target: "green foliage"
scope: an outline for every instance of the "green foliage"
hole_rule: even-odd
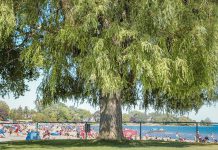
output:
[[[62,103],[53,104],[49,106],[42,106],[42,104],[38,103],[37,108],[36,110],[32,109],[30,109],[27,107],[22,108],[21,105],[19,108],[15,109],[11,109],[11,111],[9,108],[6,104],[0,101],[0,119],[2,115],[4,118],[5,119],[9,118],[15,121],[22,120],[31,120],[35,122],[63,122],[82,121],[90,121],[90,119],[93,116],[90,111],[83,109],[78,109],[74,107],[69,107]],[[9,110],[10,110],[10,113],[9,114]]]
[[[152,121],[161,122],[195,122],[195,121],[189,118],[190,117],[182,116],[178,116],[166,113],[165,114],[163,113],[152,113],[147,116],[150,116]],[[182,125],[181,123],[180,125]],[[190,125],[189,123],[188,125]]]
[[[130,117],[130,120],[128,121],[135,122],[141,122],[145,121],[145,122],[149,119],[148,116],[145,115],[145,113],[138,111],[133,111],[128,113]]]
[[[73,121],[89,121],[89,120],[92,116],[91,112],[88,110],[82,109],[78,109],[74,107],[70,107],[70,108],[72,112]]]
[[[146,114],[142,112],[138,111],[132,111],[127,114],[123,114],[123,121],[126,122],[193,122],[195,121],[187,117],[183,116],[178,116],[166,113],[159,113],[157,112]]]
[[[3,120],[7,120],[9,116],[10,109],[6,102],[2,101],[0,101],[0,121]]]
[[[52,122],[62,122],[70,120],[72,118],[69,108],[63,104],[56,104],[49,106],[45,108],[42,112],[45,116],[46,115],[47,120],[45,121]]]
[[[43,107],[36,113],[35,113],[33,117],[33,121],[38,122],[64,122],[81,121],[89,121],[89,120],[92,116],[91,112],[87,110],[82,109],[78,109],[74,107],[67,107],[65,104],[61,103],[56,103],[58,104],[53,104],[49,106]]]
[[[19,22],[19,17],[23,17],[18,15],[17,9],[17,5],[14,0],[0,0],[0,96],[5,96],[5,95],[10,93],[11,92],[16,98],[21,95],[27,90],[27,86],[25,84],[24,79],[28,79],[29,80],[33,79],[38,75],[35,71],[35,69],[29,68],[24,67],[24,64],[19,60],[20,58],[20,53],[23,48],[27,46],[25,42],[21,41],[26,41],[24,36],[21,34],[27,35],[29,34],[26,31],[23,27],[24,26],[18,26]],[[20,30],[24,30],[22,34]]]
[[[122,117],[122,121],[125,122],[130,122],[130,115],[128,114],[123,114]]]
[[[182,116],[180,117],[179,117],[177,121],[180,122],[193,122],[195,121],[187,117],[183,116]]]
[[[9,36],[14,32],[15,24],[15,15],[13,9],[13,4],[12,0],[4,1],[6,0],[1,0],[0,3],[0,47],[2,47]]]
[[[20,120],[32,120],[33,115],[35,115],[36,111],[32,109],[31,111],[26,105],[23,109],[20,105],[17,109],[15,108],[11,109],[10,111],[9,118],[15,121]]]
[[[35,122],[44,122],[48,121],[48,119],[46,115],[42,113],[36,113],[35,115],[34,113],[32,120]]]
[[[201,123],[200,125],[208,126],[211,125],[212,122],[210,118],[206,117],[208,118],[203,119],[205,120],[201,120],[200,124]]]
[[[122,101],[124,105],[136,105],[139,99],[142,103],[142,106],[146,108],[151,106],[158,110],[162,109],[170,112],[174,111],[179,112],[189,111],[193,109],[197,110],[206,102],[211,102],[216,84],[217,80],[218,57],[217,50],[217,3],[211,0],[188,1],[180,0],[140,0],[136,1],[126,0],[64,0],[59,2],[54,0],[38,0],[40,1],[28,0],[21,1],[14,0],[13,3],[15,16],[17,21],[15,32],[19,35],[14,39],[18,40],[22,39],[20,43],[16,45],[21,51],[21,61],[25,63],[25,68],[32,71],[33,77],[37,76],[35,71],[40,68],[43,76],[43,80],[39,88],[39,98],[43,100],[43,104],[51,104],[55,102],[71,99],[85,101],[87,98],[91,104],[98,104],[100,97],[110,93],[120,93]],[[29,73],[22,75],[22,77],[29,77]],[[23,85],[18,88],[24,90]],[[7,32],[12,31],[9,28]],[[11,21],[7,23],[11,25]]]

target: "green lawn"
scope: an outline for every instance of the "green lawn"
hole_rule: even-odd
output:
[[[184,143],[174,142],[152,141],[119,141],[102,141],[90,140],[86,141],[78,140],[53,140],[49,141],[44,141],[24,142],[25,141],[19,142],[12,142],[0,143],[0,150],[115,150],[119,149],[132,150],[172,150],[176,149],[183,150],[218,150],[218,145],[210,144],[198,144]]]

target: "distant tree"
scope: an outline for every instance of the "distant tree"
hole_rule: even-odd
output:
[[[34,109],[32,109],[29,111],[30,113],[28,117],[28,119],[32,119],[33,115],[37,113]]]
[[[130,118],[131,118],[129,114],[124,113],[122,117],[122,121],[125,122],[130,122]]]
[[[100,111],[96,111],[93,115],[95,121],[98,122],[100,121]]]
[[[37,112],[41,112],[43,109],[42,100],[36,100],[35,103],[35,105]]]
[[[24,119],[28,119],[30,115],[30,112],[27,106],[25,106],[23,110],[24,118]]]
[[[64,104],[62,103],[56,103],[58,104],[54,104],[50,106],[44,108],[41,113],[42,113],[47,116],[47,121],[60,121],[58,122],[70,121],[72,118],[70,109]]]
[[[32,120],[35,122],[44,122],[48,121],[48,116],[42,113],[36,113],[35,115],[34,113]]]
[[[129,112],[130,117],[130,121],[133,122],[147,121],[148,117],[147,119],[147,116],[145,116],[145,113],[138,111],[131,111],[133,112]]]
[[[92,119],[93,115],[89,110],[83,109],[79,109],[73,106],[68,107],[70,108],[73,121],[90,121],[88,120]]]
[[[9,116],[10,109],[6,102],[2,101],[0,101],[0,120],[6,120]]]
[[[182,116],[178,118],[178,122],[194,122],[194,120],[190,119],[191,118],[184,116]]]
[[[24,118],[24,112],[22,107],[20,105],[16,111],[17,115],[20,121],[21,120]]]
[[[201,124],[204,125],[208,126],[212,124],[212,122],[210,118],[208,117],[203,120],[201,120]]]
[[[193,122],[193,120],[187,117],[183,116],[178,116],[171,114],[167,113],[163,113],[155,112],[156,113],[152,113],[148,114],[148,117],[153,119],[152,120],[152,121],[157,122]]]
[[[154,120],[158,122],[176,122],[177,120],[176,116],[175,116],[171,114],[164,114],[158,113],[157,113],[155,118],[154,116]]]
[[[208,117],[203,120],[206,122],[211,123],[212,122],[210,118]]]
[[[10,114],[9,116],[11,117],[9,118],[15,121],[24,119],[23,118],[20,114],[19,112],[18,114],[18,109],[11,109]]]
[[[92,116],[91,112],[89,110],[81,109],[78,109],[77,108],[76,113],[79,117],[81,122],[82,121],[88,121]]]

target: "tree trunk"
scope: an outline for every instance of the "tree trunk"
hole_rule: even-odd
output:
[[[102,96],[100,99],[100,130],[99,137],[100,139],[109,140],[121,140],[123,139],[122,124],[122,114],[121,103],[120,94],[116,93],[117,94],[109,94],[106,96]]]

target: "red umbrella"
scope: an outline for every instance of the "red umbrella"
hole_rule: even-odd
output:
[[[136,130],[128,129],[124,129],[123,132],[124,137],[128,139],[132,139],[133,136],[137,136],[137,131]]]
[[[85,139],[86,135],[86,134],[85,130],[81,130],[80,132],[80,136],[83,138],[81,139]],[[89,137],[93,137],[95,133],[94,130],[91,130],[91,131],[87,133],[88,138]]]
[[[81,135],[82,139],[85,139],[85,134],[86,136],[85,130],[81,130],[80,133],[80,137]]]

